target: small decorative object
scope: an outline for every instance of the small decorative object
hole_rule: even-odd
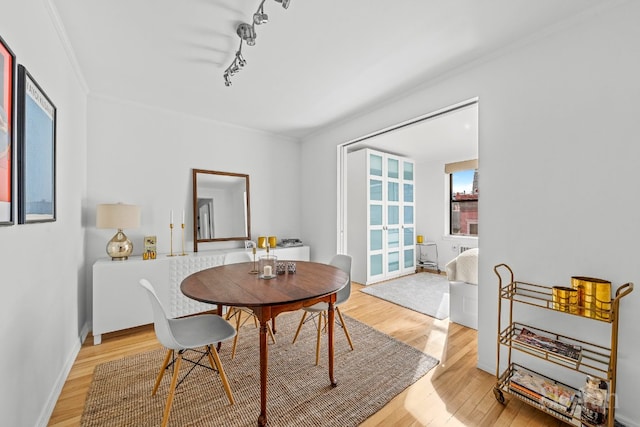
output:
[[[262,236],[261,236],[259,237],[258,238],[258,248],[264,249],[267,246],[266,243],[267,242],[266,237]]]
[[[13,209],[15,196],[12,193],[13,185],[14,147],[13,143],[14,127],[14,97],[12,93],[14,87],[15,60],[15,56],[0,36],[0,63],[3,64],[0,74],[0,87],[3,95],[0,99],[0,225],[8,225],[13,224]]]
[[[424,238],[423,235],[417,235],[416,240],[418,244],[422,244],[424,242]]]
[[[259,264],[259,268],[260,276],[258,277],[265,279],[271,279],[276,277],[277,265],[277,258],[274,256],[265,255],[260,257]]]
[[[173,210],[171,210],[170,213],[170,254],[166,255],[170,257],[176,256],[175,255],[173,252],[173,230],[174,226],[173,219]]]
[[[188,255],[185,253],[185,236],[184,232],[185,226],[185,213],[183,209],[182,214],[182,221],[181,225],[182,233],[182,251],[180,255],[180,256],[184,256]]]
[[[553,308],[557,310],[567,312],[574,313],[578,313],[578,293],[577,289],[570,288],[566,287],[554,286],[552,290]]]
[[[108,255],[114,260],[127,260],[129,255],[133,252],[133,244],[124,233],[123,229],[137,228],[140,224],[140,207],[133,205],[119,204],[101,204],[97,206],[96,215],[96,228],[114,228],[118,231],[108,243],[106,249]]]
[[[276,248],[277,244],[277,240],[276,236],[269,236],[268,239],[268,243],[271,248]]]
[[[287,263],[287,270],[289,274],[293,274],[296,273],[296,263],[291,261]]]
[[[157,242],[156,236],[144,236],[144,247],[143,258],[144,260],[155,259],[157,254],[156,249],[156,240]]]
[[[280,275],[285,274],[285,273],[287,269],[287,263],[283,261],[278,261],[277,264],[276,271],[278,275]]]
[[[30,223],[56,221],[56,107],[28,72],[25,67],[18,64],[18,103],[17,116],[18,156],[18,220],[19,224]]]
[[[571,278],[572,284],[572,288],[577,289],[578,293],[578,304],[582,310],[581,314],[587,317],[599,319],[609,319],[612,306],[611,303],[611,282],[602,279],[586,277],[576,276]]]
[[[256,261],[256,247],[254,246],[252,247],[253,259],[253,266],[252,270],[249,271],[249,274],[257,274],[260,272],[257,270]]]

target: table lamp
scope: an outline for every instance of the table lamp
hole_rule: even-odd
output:
[[[107,243],[106,250],[108,255],[114,260],[127,260],[133,249],[133,244],[124,233],[123,229],[137,228],[140,224],[140,206],[117,203],[119,204],[101,204],[97,206],[96,224],[97,228],[116,228],[117,232],[111,240]]]

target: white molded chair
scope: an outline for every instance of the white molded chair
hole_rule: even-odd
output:
[[[339,306],[346,302],[350,296],[351,288],[351,269],[352,257],[348,255],[338,254],[331,259],[329,264],[340,269],[349,275],[349,279],[347,285],[337,293],[334,306],[339,319],[339,326],[343,327],[342,328],[352,351],[354,347],[345,322],[339,308]],[[316,365],[319,365],[320,340],[323,320],[326,327],[327,319],[328,303],[322,302],[309,307],[303,308],[304,312],[292,342],[295,343],[303,324],[313,319],[317,319],[317,332],[316,355]],[[311,314],[307,320],[307,314]]]
[[[207,355],[212,369],[219,372],[222,383],[230,404],[234,404],[234,398],[217,351],[214,344],[234,337],[236,332],[232,325],[219,316],[211,314],[205,314],[173,319],[167,317],[164,309],[153,287],[148,280],[142,279],[138,282],[147,291],[152,306],[154,319],[154,328],[157,338],[163,346],[168,349],[167,353],[159,373],[156,379],[152,394],[155,395],[165,372],[177,350],[177,356],[173,363],[173,374],[163,415],[162,426],[167,426],[172,404],[184,351],[204,347],[207,349],[200,359]],[[199,360],[194,362],[184,357],[184,360],[200,365]]]
[[[237,332],[233,342],[231,358],[233,359],[235,355],[240,328],[249,320],[253,319],[255,327],[258,327],[258,323],[257,318],[251,309],[244,307],[229,307],[225,319],[229,321],[235,317],[236,332]],[[224,263],[225,265],[252,261],[250,254],[247,252],[230,252],[225,255]],[[275,337],[269,324],[267,324],[269,334],[273,343],[275,343]],[[243,315],[246,315],[246,319],[242,320]]]

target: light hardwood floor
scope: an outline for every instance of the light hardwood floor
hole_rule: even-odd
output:
[[[353,284],[351,298],[340,308],[342,312],[427,353],[439,359],[441,363],[426,375],[393,399],[386,406],[363,423],[364,427],[385,426],[563,426],[562,422],[514,399],[507,398],[507,405],[503,406],[496,401],[492,391],[495,381],[494,376],[476,368],[477,356],[477,335],[476,331],[445,320],[438,320],[360,292],[361,285]],[[78,426],[94,368],[101,363],[161,347],[156,340],[153,329],[150,325],[104,335],[102,344],[94,347],[91,335],[84,343],[62,391],[49,422],[49,426]]]

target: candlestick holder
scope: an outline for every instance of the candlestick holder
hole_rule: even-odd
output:
[[[185,252],[185,236],[184,229],[185,231],[185,226],[184,221],[181,225],[182,233],[182,240],[181,238],[182,244],[182,254],[181,252],[180,256],[185,256],[188,254],[186,253]]]
[[[174,229],[173,223],[170,223],[170,254],[166,255],[169,257],[172,257],[176,255],[173,252],[173,227]]]
[[[256,248],[254,247],[252,247],[253,259],[253,269],[249,271],[249,274],[258,274],[259,272],[257,268],[256,253]]]

